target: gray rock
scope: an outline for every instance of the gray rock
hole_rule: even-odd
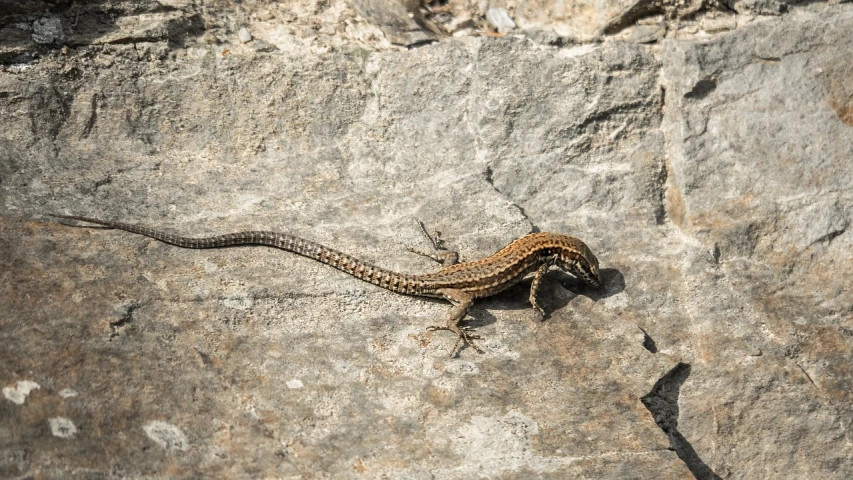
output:
[[[507,11],[501,8],[489,8],[486,12],[486,19],[498,32],[505,33],[517,27],[516,24],[510,17]]]
[[[707,16],[702,19],[701,26],[703,31],[711,34],[724,32],[736,29],[737,27],[737,15],[718,15],[716,16]]]
[[[653,0],[575,0],[570,2],[547,0],[532,0],[521,2],[510,0],[491,0],[487,2],[480,2],[484,11],[486,7],[505,9],[513,12],[512,20],[525,30],[550,30],[563,37],[578,39],[584,41],[601,38],[604,30],[610,33],[617,31],[640,18],[652,13],[661,11],[661,2]]]
[[[63,39],[62,24],[61,19],[57,17],[42,17],[32,23],[32,38],[35,43],[42,44],[50,44],[59,42]]]
[[[661,47],[628,43],[535,42],[526,37],[448,39],[413,50],[370,51],[339,38],[323,53],[298,48],[265,52],[208,45],[193,27],[199,21],[224,39],[240,22],[274,43],[284,34],[250,23],[240,12],[198,12],[189,4],[169,7],[173,19],[136,37],[141,18],[131,11],[107,34],[82,21],[67,52],[43,50],[39,61],[0,71],[0,298],[0,459],[0,477],[298,477],[318,471],[331,477],[404,478],[759,478],[772,471],[795,478],[850,478],[853,335],[851,234],[851,39],[853,7],[816,5],[717,36],[662,41]],[[257,228],[292,232],[402,272],[428,272],[436,266],[404,249],[427,247],[412,218],[438,229],[465,259],[479,258],[532,230],[565,232],[586,240],[601,260],[606,286],[590,292],[567,274],[549,273],[539,296],[550,317],[534,323],[524,284],[478,303],[470,314],[487,353],[448,357],[454,338],[425,328],[444,320],[448,303],[395,295],[303,258],[263,247],[190,251],[115,230],[68,228],[43,215],[54,211],[118,218],[197,236]],[[310,29],[314,19],[293,14],[295,27]]]
[[[654,0],[631,0],[623,2],[613,2],[610,6],[612,10],[608,16],[607,20],[600,28],[601,33],[612,34],[617,33],[627,27],[634,25],[640,19],[654,15],[659,14],[663,11],[665,4]],[[692,4],[696,2],[688,2]]]
[[[270,52],[276,50],[276,46],[262,40],[256,40],[252,45],[253,49],[260,52]]]
[[[632,30],[627,37],[626,40],[637,43],[649,43],[656,42],[663,38],[666,32],[665,26],[659,25],[639,25],[632,29]]]
[[[246,43],[250,42],[253,38],[252,35],[247,28],[243,27],[238,30],[237,34],[239,39],[241,43]]]
[[[427,30],[417,22],[422,19],[418,8],[420,3],[411,1],[403,2],[392,0],[349,0],[350,4],[364,19],[380,28],[391,43],[404,46],[410,46],[419,45],[433,41],[436,37],[434,33]]]
[[[729,340],[728,347],[715,340],[695,353],[707,357],[705,378],[690,386],[690,395],[681,399],[680,406],[696,413],[681,429],[701,458],[717,457],[717,474],[756,476],[765,467],[760,452],[778,452],[773,463],[793,477],[832,475],[842,478],[851,475],[849,430],[853,416],[851,389],[851,320],[851,236],[848,230],[853,209],[853,172],[849,82],[853,52],[853,10],[847,7],[802,11],[798,16],[760,23],[709,42],[667,41],[662,54],[667,99],[663,126],[669,146],[667,213],[683,234],[720,253],[716,272],[689,282],[688,287],[714,296],[700,310],[700,324],[715,318],[726,328],[709,327],[704,335]],[[721,281],[730,285],[731,292],[723,296],[716,287]],[[725,365],[747,367],[750,373],[727,371]],[[742,360],[736,360],[736,351],[743,350]],[[719,399],[708,406],[709,395]]]
[[[770,15],[780,15],[788,10],[790,4],[798,3],[802,0],[726,0],[722,2],[735,11],[741,14]]]

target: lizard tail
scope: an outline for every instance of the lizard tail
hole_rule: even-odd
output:
[[[81,216],[50,214],[52,217],[89,223],[103,227],[122,230],[156,239],[162,242],[180,247],[196,249],[219,248],[246,245],[259,245],[277,248],[310,258],[345,272],[359,279],[398,293],[415,294],[412,276],[401,274],[375,266],[344,253],[317,243],[293,235],[271,231],[246,231],[207,237],[186,237],[140,225]]]

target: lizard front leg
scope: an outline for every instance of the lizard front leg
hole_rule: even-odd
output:
[[[544,309],[539,305],[536,298],[541,281],[547,271],[556,261],[557,256],[551,256],[546,258],[536,271],[532,280],[529,296],[529,302],[537,313],[540,319],[544,319],[545,315]]]
[[[482,338],[472,333],[474,329],[471,327],[464,327],[459,325],[466,315],[468,311],[473,304],[474,298],[469,294],[461,290],[453,289],[442,289],[437,292],[454,305],[454,307],[451,311],[449,318],[444,326],[432,326],[428,327],[427,331],[447,330],[457,334],[457,340],[451,352],[451,358],[455,354],[460,343],[463,342],[479,353],[485,353],[473,341]]]

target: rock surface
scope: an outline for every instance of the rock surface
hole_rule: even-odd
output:
[[[601,2],[597,31],[571,39],[541,23],[535,29],[507,9],[519,28],[501,37],[487,30],[484,11],[461,12],[459,3],[413,10],[409,21],[383,2],[249,2],[203,7],[178,1],[93,3],[48,9],[40,2],[20,3],[0,20],[0,265],[0,477],[173,478],[852,478],[853,399],[853,235],[853,4],[791,4],[765,17],[752,2],[738,2],[742,15],[686,2],[679,15],[664,15],[637,2]],[[65,227],[44,215],[52,212],[122,219],[196,236],[250,229],[281,230],[309,238],[394,270],[423,273],[436,267],[405,248],[427,248],[413,218],[438,229],[466,260],[488,255],[518,236],[536,230],[576,234],[593,248],[604,269],[605,288],[591,292],[566,273],[549,273],[539,297],[550,317],[538,324],[528,304],[526,283],[477,304],[470,314],[486,354],[465,349],[451,359],[452,336],[425,328],[444,319],[448,303],[394,295],[307,259],[271,249],[185,250],[119,231]],[[254,39],[243,45],[236,35],[244,27]],[[376,24],[386,10],[402,20]]]

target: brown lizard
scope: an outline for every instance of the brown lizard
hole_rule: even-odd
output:
[[[442,263],[442,268],[436,272],[424,274],[403,274],[378,267],[320,244],[287,234],[269,231],[247,231],[203,238],[185,237],[138,225],[81,216],[51,215],[58,218],[85,222],[147,236],[175,246],[198,249],[248,245],[263,245],[286,250],[318,261],[343,271],[357,278],[396,293],[445,299],[455,306],[444,326],[430,326],[428,330],[449,330],[458,336],[451,355],[455,353],[461,340],[479,353],[484,353],[473,341],[482,337],[472,333],[473,328],[460,325],[475,299],[491,296],[516,284],[529,274],[534,273],[528,300],[541,318],[545,313],[537,302],[536,295],[542,278],[551,266],[556,266],[596,288],[602,286],[598,261],[583,241],[570,236],[546,232],[528,234],[510,243],[494,254],[479,260],[459,263],[457,253],[446,250],[437,231],[431,236],[419,221],[420,227],[435,249],[435,253],[427,254],[410,248],[409,251],[423,255]]]

